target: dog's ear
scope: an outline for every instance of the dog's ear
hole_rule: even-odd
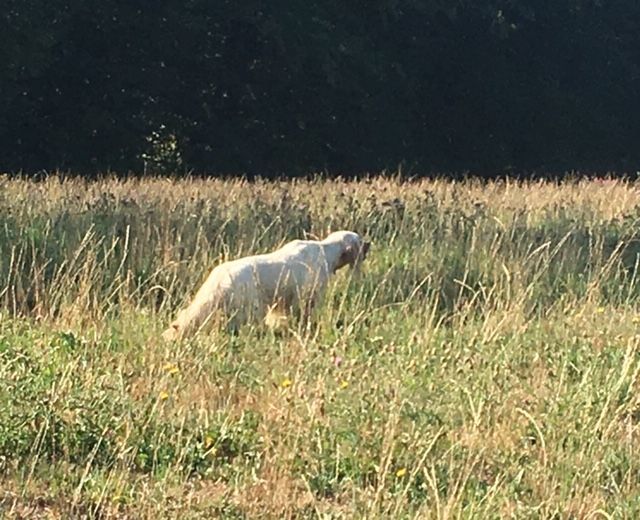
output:
[[[356,248],[351,244],[347,244],[343,249],[339,257],[334,270],[338,271],[337,270],[347,265],[353,266],[356,260],[357,255]]]
[[[336,270],[347,265],[355,267],[366,258],[366,256],[370,248],[370,242],[363,242],[362,245],[350,244],[346,245],[337,263]]]
[[[351,263],[352,251],[349,245],[342,250],[335,269],[339,269]]]

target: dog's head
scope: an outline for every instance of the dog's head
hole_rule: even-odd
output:
[[[370,242],[363,240],[361,236],[354,232],[348,231],[339,231],[330,234],[324,241],[337,242],[340,246],[339,255],[335,264],[335,271],[343,267],[348,265],[355,270],[359,270],[362,263],[365,260],[370,248]]]

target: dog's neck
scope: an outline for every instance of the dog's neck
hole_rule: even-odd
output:
[[[324,254],[329,272],[333,273],[335,272],[346,264],[340,263],[342,255],[344,251],[344,247],[342,243],[338,242],[326,242],[322,243]]]

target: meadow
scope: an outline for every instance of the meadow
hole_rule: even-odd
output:
[[[544,182],[406,181],[376,178],[353,181],[248,182],[239,180],[63,180],[54,176],[38,182],[0,177],[0,518],[637,518],[640,514],[640,459],[637,452],[640,416],[639,256],[640,192],[635,184],[611,180]],[[373,242],[371,252],[359,277],[339,271],[320,310],[316,329],[304,330],[291,321],[283,331],[251,326],[236,337],[215,333],[169,344],[159,335],[218,261],[271,249],[294,237],[321,236],[335,229],[357,230]]]

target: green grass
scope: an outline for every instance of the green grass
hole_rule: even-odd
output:
[[[39,183],[0,178],[0,512],[9,517],[333,518],[376,517],[409,518],[636,518],[640,513],[640,465],[638,458],[640,346],[637,230],[640,207],[637,186],[614,181],[546,183],[460,183],[381,180],[247,184],[237,181],[61,181],[55,177]],[[238,338],[216,333],[169,345],[159,338],[162,330],[218,261],[277,247],[282,241],[342,228],[358,230],[374,242],[361,277],[340,271],[332,283],[314,331],[246,329]]]

